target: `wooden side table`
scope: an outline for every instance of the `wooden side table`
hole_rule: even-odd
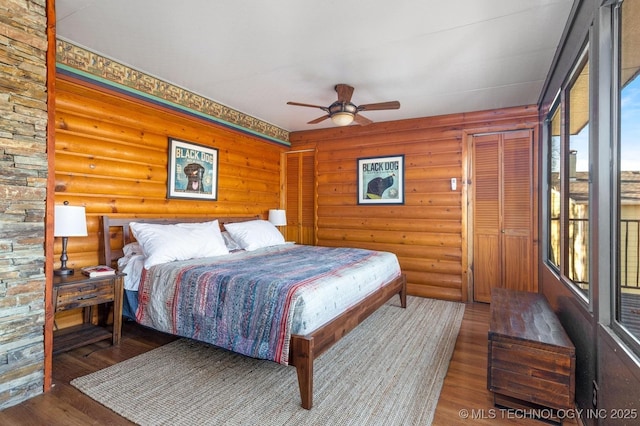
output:
[[[118,345],[121,337],[123,288],[125,274],[121,273],[101,277],[89,278],[78,270],[71,276],[53,276],[53,294],[54,312],[80,308],[84,309],[82,324],[55,331],[53,338],[53,353],[56,354],[85,345],[107,339],[111,339],[113,345]],[[92,323],[93,309],[109,302],[113,302],[113,326],[110,332],[106,325],[107,310],[105,315],[98,315],[99,320],[97,325]]]

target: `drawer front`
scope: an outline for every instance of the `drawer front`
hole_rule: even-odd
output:
[[[56,304],[56,311],[60,311],[79,308],[114,301],[114,284],[113,280],[109,280],[93,283],[87,282],[78,284],[65,286],[58,289]]]
[[[552,350],[543,350],[502,340],[489,342],[489,369],[488,373],[489,381],[488,386],[491,391],[547,406],[558,408],[568,408],[572,407],[575,392],[573,387],[575,360],[565,354],[553,352]]]
[[[570,357],[564,354],[556,352],[550,346],[549,350],[543,350],[522,345],[505,342],[494,341],[492,344],[492,366],[530,375],[537,378],[555,381],[567,380],[571,375],[572,362]]]

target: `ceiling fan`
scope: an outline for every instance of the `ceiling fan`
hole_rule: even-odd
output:
[[[326,119],[330,118],[335,125],[344,126],[351,124],[354,120],[357,124],[364,125],[372,123],[371,120],[359,114],[360,111],[387,110],[400,108],[400,103],[395,101],[367,104],[357,106],[350,101],[355,88],[346,84],[336,84],[335,89],[338,96],[338,100],[327,107],[295,102],[287,102],[287,104],[292,105],[318,108],[326,112],[327,114],[311,121],[307,124],[316,124]]]

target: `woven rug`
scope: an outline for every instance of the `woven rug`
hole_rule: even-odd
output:
[[[205,344],[186,339],[181,339],[107,368],[73,380],[71,384],[90,397],[131,421],[141,425],[418,425],[431,424],[444,378],[446,374],[464,311],[464,304],[408,296],[407,309],[399,308],[399,298],[394,297],[314,362],[314,404],[311,410],[301,408],[295,368],[242,356]]]

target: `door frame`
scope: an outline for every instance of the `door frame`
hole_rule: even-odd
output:
[[[538,269],[539,259],[539,243],[538,239],[539,225],[539,211],[538,207],[539,193],[539,158],[540,154],[539,145],[539,121],[533,125],[499,126],[474,129],[467,129],[462,132],[462,163],[463,184],[462,191],[462,284],[462,294],[464,303],[483,303],[474,301],[474,284],[473,280],[474,256],[473,248],[474,228],[473,220],[474,214],[473,183],[471,179],[473,175],[473,138],[477,136],[526,130],[531,131],[532,139],[532,169],[533,173],[532,180],[532,241],[531,254],[532,258],[531,273],[533,274],[532,281],[537,293],[539,286],[539,273]]]

